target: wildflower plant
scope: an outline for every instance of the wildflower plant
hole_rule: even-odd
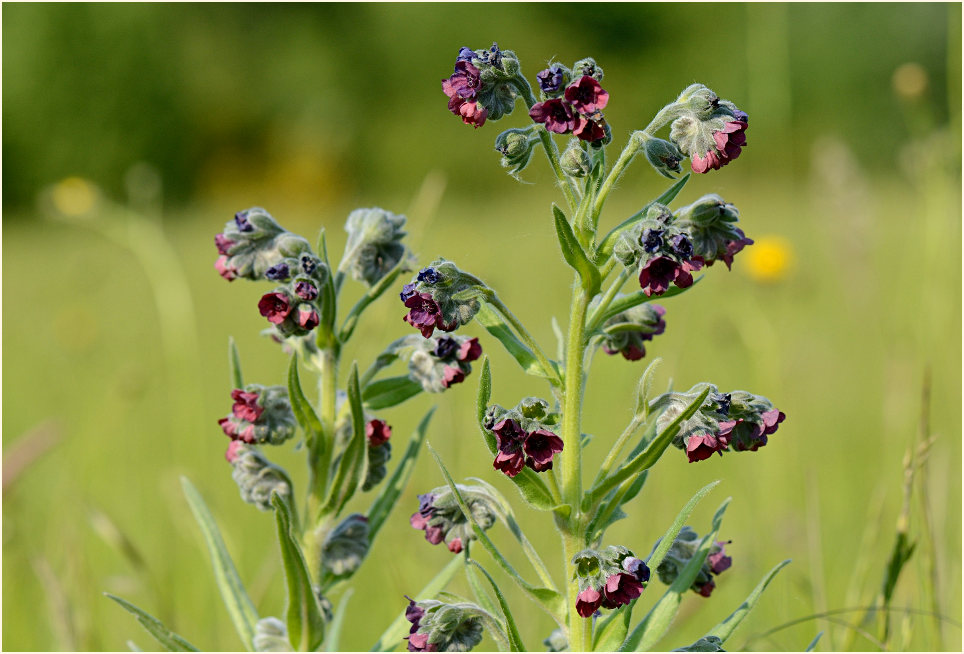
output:
[[[748,114],[699,83],[686,88],[642,129],[635,129],[612,164],[607,151],[617,136],[603,112],[620,98],[604,88],[604,69],[591,58],[547,65],[530,85],[514,52],[493,47],[458,50],[452,73],[440,83],[451,113],[476,129],[516,114],[522,125],[506,129],[493,139],[502,164],[515,177],[529,165],[536,150],[545,154],[563,199],[548,215],[572,284],[568,329],[553,360],[503,301],[481,278],[440,257],[421,267],[404,242],[406,217],[377,208],[355,210],[347,217],[347,246],[336,268],[331,264],[323,230],[316,246],[286,230],[263,208],[240,210],[215,237],[215,269],[226,281],[249,280],[266,286],[256,309],[266,320],[264,333],[291,359],[284,385],[246,384],[233,340],[229,349],[233,384],[224,394],[230,413],[216,422],[229,441],[225,455],[243,501],[274,514],[288,593],[285,619],[257,614],[200,494],[184,479],[185,493],[206,537],[218,585],[243,644],[257,651],[337,649],[346,609],[347,588],[387,519],[409,518],[413,537],[446,546],[454,558],[414,597],[398,598],[398,617],[372,646],[373,651],[468,651],[487,633],[503,651],[527,649],[502,588],[476,555],[481,550],[558,626],[543,642],[550,651],[647,650],[667,634],[685,592],[708,598],[740,549],[719,536],[727,499],[702,536],[685,522],[718,481],[697,491],[666,531],[652,531],[645,521],[631,544],[609,542],[607,532],[644,488],[650,469],[665,456],[699,463],[765,446],[786,416],[764,396],[702,382],[685,391],[652,392],[658,358],[641,371],[631,420],[620,435],[596,435],[592,446],[610,448],[593,479],[583,471],[583,402],[593,354],[598,349],[638,366],[672,322],[672,298],[691,290],[718,260],[730,268],[738,254],[753,243],[738,226],[739,210],[714,193],[674,209],[674,201],[692,176],[681,171],[685,159],[697,175],[715,171],[739,157],[747,142]],[[471,377],[477,378],[477,423],[489,461],[475,477],[458,484],[426,440],[431,410],[401,447],[389,410],[421,393],[460,392]],[[341,354],[371,302],[399,293],[399,335],[365,366],[341,361]],[[673,184],[634,214],[607,229],[602,212],[617,182],[638,154]],[[543,386],[538,396],[498,397],[481,340],[456,333],[474,320]],[[551,514],[561,542],[562,569],[553,574],[527,538],[510,502],[484,478],[507,476],[527,509]],[[743,604],[684,651],[719,651],[786,560],[772,569]],[[306,488],[297,488],[286,471],[271,461],[272,449],[293,443],[304,453],[309,474]],[[491,529],[507,529],[532,566],[535,579],[516,570],[488,536]],[[415,458],[429,448],[442,474],[438,484],[407,490]],[[194,648],[142,610],[116,597],[169,650]],[[338,300],[349,278],[368,289],[346,313]],[[443,590],[459,571],[464,571],[475,598],[467,599]],[[319,400],[311,402],[302,387],[302,370],[317,376]],[[407,366],[405,374],[386,375],[397,362]],[[639,290],[623,290],[631,279]]]

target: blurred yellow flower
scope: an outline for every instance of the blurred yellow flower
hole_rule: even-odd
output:
[[[744,268],[753,279],[762,282],[775,282],[784,278],[794,263],[794,254],[792,246],[788,240],[781,236],[771,235],[756,239],[753,245],[745,249],[742,257],[745,263]]]
[[[898,67],[894,72],[892,78],[893,88],[898,95],[907,99],[914,99],[922,95],[926,89],[928,84],[928,78],[927,71],[919,64],[915,62],[907,62]]]
[[[55,185],[52,194],[52,200],[56,210],[67,216],[80,216],[92,211],[97,199],[97,192],[93,184],[80,177],[69,177],[62,180]]]

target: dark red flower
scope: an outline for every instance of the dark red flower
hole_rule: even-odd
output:
[[[640,271],[639,282],[642,289],[647,296],[660,295],[668,289],[671,283],[675,283],[680,288],[687,288],[694,282],[690,271],[699,270],[703,265],[703,260],[699,257],[680,263],[667,256],[659,256],[649,260]]]
[[[786,418],[785,414],[777,409],[772,409],[761,414],[764,426],[763,431],[764,435],[769,435],[774,433],[777,431],[779,423],[782,423]]]
[[[603,598],[602,605],[606,608],[618,608],[619,606],[628,604],[634,599],[639,597],[643,589],[642,585],[633,575],[624,573],[618,573],[609,576],[603,588]]]
[[[225,255],[221,255],[217,259],[214,265],[215,268],[222,277],[228,281],[233,281],[237,276],[237,272],[235,268],[228,263],[228,257]]]
[[[602,603],[602,597],[599,591],[592,588],[588,588],[578,593],[576,601],[576,609],[578,614],[584,618],[588,618],[592,616]]]
[[[470,100],[475,98],[478,90],[481,87],[480,70],[468,61],[463,60],[457,62],[455,66],[455,72],[448,78],[442,80],[442,88],[444,93],[450,98],[458,97],[463,99]]]
[[[698,594],[704,597],[710,597],[712,592],[715,588],[715,582],[711,579],[700,586],[697,590]]]
[[[389,441],[391,434],[391,428],[386,422],[377,419],[373,419],[366,424],[366,438],[370,447],[377,447]]]
[[[492,430],[497,440],[498,453],[493,464],[494,468],[503,472],[510,477],[516,476],[525,465],[525,458],[523,450],[523,445],[526,437],[526,433],[515,420],[509,419],[500,422],[493,426]]]
[[[482,348],[477,338],[474,337],[462,343],[462,344],[457,355],[458,360],[464,362],[471,362],[476,360],[481,356]]]
[[[572,132],[581,140],[592,142],[605,138],[606,134],[603,121],[579,115],[577,125]]]
[[[455,538],[447,544],[449,551],[456,554],[461,552],[463,548],[462,542],[460,538]]]
[[[410,310],[403,319],[411,325],[419,329],[425,338],[429,338],[437,327],[445,331],[453,331],[449,329],[445,329],[444,322],[439,306],[430,293],[421,293],[410,296],[404,303]]]
[[[537,123],[544,123],[548,131],[563,134],[573,131],[577,125],[576,116],[572,110],[571,106],[560,98],[554,98],[533,105],[529,112],[530,117]]]
[[[320,317],[317,311],[308,305],[301,305],[298,310],[297,319],[298,325],[304,329],[309,331],[320,325]]]
[[[257,304],[261,315],[267,318],[269,322],[276,325],[282,323],[287,318],[291,311],[292,307],[288,298],[285,294],[277,292],[265,294]]]
[[[723,130],[713,131],[713,137],[716,150],[711,150],[703,154],[691,153],[691,166],[695,173],[706,173],[709,169],[717,170],[739,156],[746,143],[745,131],[748,125],[748,115],[741,111],[737,111],[734,116],[734,120],[725,122]]]
[[[565,90],[564,97],[571,105],[575,111],[584,114],[591,114],[604,108],[608,104],[609,94],[600,85],[598,81],[588,75],[584,75],[578,80],[568,85]]]
[[[541,472],[552,468],[552,460],[555,453],[562,452],[564,444],[561,438],[551,431],[540,429],[527,435],[524,442],[524,451],[527,456],[526,464],[536,472]]]
[[[718,452],[722,457],[722,451],[727,446],[713,434],[703,433],[705,434],[694,434],[689,437],[686,444],[686,452],[690,463],[707,459],[713,454]]]
[[[443,370],[443,377],[441,381],[443,388],[449,388],[452,384],[461,383],[465,378],[465,374],[461,369],[450,366],[445,366]]]
[[[232,412],[237,418],[250,422],[254,422],[262,415],[264,408],[258,405],[259,394],[255,392],[246,392],[241,389],[235,389],[231,391],[231,396],[234,401]]]
[[[727,569],[731,567],[732,562],[732,558],[725,555],[724,547],[726,543],[718,541],[715,544],[719,547],[719,551],[708,555],[707,561],[713,574],[719,575],[720,574]]]
[[[303,281],[298,281],[294,287],[294,291],[297,296],[306,301],[311,301],[316,299],[319,293],[318,288],[309,282]]]

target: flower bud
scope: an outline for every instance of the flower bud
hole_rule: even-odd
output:
[[[573,78],[577,79],[582,76],[588,76],[594,78],[597,82],[601,82],[603,78],[603,69],[597,64],[593,58],[587,57],[576,62],[572,70]]]
[[[643,358],[646,354],[644,342],[650,340],[655,336],[664,333],[666,325],[663,319],[666,310],[661,306],[647,303],[631,308],[609,319],[603,326],[603,335],[601,339],[602,348],[608,355],[620,354],[627,360],[634,361]]]
[[[675,179],[673,173],[681,173],[681,168],[680,163],[684,157],[677,146],[670,142],[662,139],[654,138],[649,138],[645,140],[644,150],[646,158],[656,171],[665,177]]]
[[[700,537],[690,526],[684,526],[679,533],[658,567],[656,572],[661,582],[667,585],[671,585],[698,551],[700,543]],[[709,554],[703,563],[690,589],[704,597],[709,597],[715,587],[714,577],[729,568],[732,561],[724,552],[725,542],[715,542],[710,548]],[[654,545],[653,552],[659,545],[661,539]]]
[[[374,285],[406,256],[406,249],[401,241],[405,234],[402,230],[407,218],[402,215],[397,215],[376,207],[368,209],[356,209],[349,214],[345,227],[348,237],[343,258],[339,266],[339,271],[348,271],[356,281],[364,281],[370,286]]]
[[[420,506],[418,511],[411,516],[410,523],[412,527],[425,531],[425,539],[434,545],[445,541],[453,553],[460,552],[465,543],[476,538],[474,530],[462,512],[454,495],[448,486],[442,486],[419,496]],[[484,487],[457,485],[461,495],[474,519],[483,530],[487,530],[496,523],[498,501]]]
[[[363,515],[355,513],[345,518],[328,534],[323,543],[321,551],[321,565],[326,574],[334,578],[346,578],[352,575],[361,565],[366,555],[370,545],[368,519]]]
[[[251,383],[243,389],[234,389],[231,394],[233,401],[232,414],[218,421],[224,433],[234,440],[239,440],[249,444],[265,444],[279,445],[294,435],[296,422],[292,412],[286,388],[281,386],[266,387]]]
[[[271,498],[272,492],[284,496],[290,496],[291,488],[288,476],[283,469],[267,460],[257,448],[250,446],[239,446],[234,452],[232,477],[239,487],[241,498],[247,503],[252,504],[264,512],[272,509]]]
[[[375,487],[387,474],[387,464],[391,456],[391,444],[386,441],[378,445],[369,445],[368,452],[368,467],[365,479],[363,483],[362,490],[366,492]]]
[[[290,652],[295,651],[289,642],[286,624],[274,616],[257,620],[252,644],[255,652]]]
[[[483,634],[483,610],[474,604],[466,603],[447,604],[433,600],[414,601],[410,599],[405,614],[406,619],[412,624],[408,639],[408,650],[413,652],[432,651],[468,651],[481,642]]]
[[[745,131],[748,125],[748,115],[731,102],[719,99],[712,91],[700,84],[693,84],[682,93],[675,104],[679,116],[671,124],[670,138],[679,148],[682,153],[690,156],[692,170],[697,173],[704,173],[711,169],[717,170],[739,156],[746,143]]]
[[[268,212],[258,206],[237,213],[234,218],[226,223],[223,233],[214,236],[219,256],[214,266],[222,276],[229,281],[239,277],[251,280],[263,279],[267,270],[289,257],[295,257],[304,252],[310,252],[310,246],[306,240],[283,229]]]
[[[582,147],[578,139],[571,139],[566,149],[560,157],[560,166],[565,173],[571,177],[580,178],[587,176],[591,172],[592,166],[589,155]]]
[[[436,328],[449,333],[471,321],[481,307],[480,293],[485,289],[484,284],[476,278],[460,270],[452,262],[439,258],[420,271],[412,282],[404,286],[401,297],[406,307],[410,309],[404,320],[421,331],[424,338],[430,337]]]
[[[499,134],[495,141],[495,149],[502,154],[501,165],[506,168],[512,168],[511,173],[516,174],[525,168],[528,164],[538,138],[533,135],[531,129],[512,128]]]
[[[676,211],[677,225],[691,235],[695,253],[703,258],[708,267],[718,260],[723,260],[729,270],[735,254],[754,242],[745,236],[744,232],[733,224],[738,221],[739,213],[735,206],[724,201],[719,195],[711,194],[702,197],[694,203]]]

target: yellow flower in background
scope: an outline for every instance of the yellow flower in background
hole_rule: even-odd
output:
[[[57,211],[66,216],[80,216],[88,213],[94,208],[98,195],[96,187],[88,181],[79,177],[69,177],[62,180],[55,185],[52,192],[52,201]]]
[[[744,262],[744,268],[753,279],[765,283],[781,281],[787,274],[794,263],[794,254],[792,246],[788,240],[781,236],[771,235],[756,239],[753,245],[745,249],[742,258]]]

